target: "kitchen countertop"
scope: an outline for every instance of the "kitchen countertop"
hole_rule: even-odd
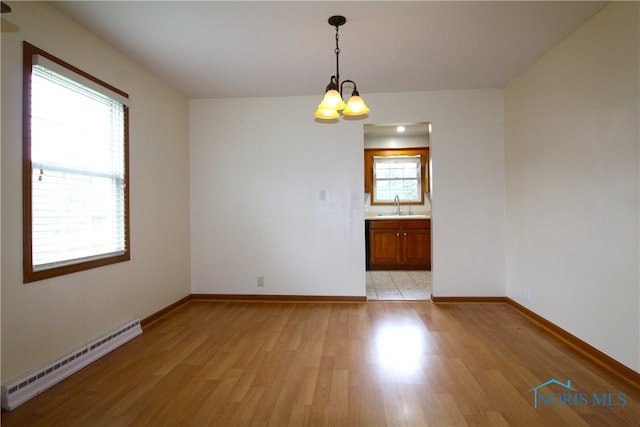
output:
[[[431,219],[431,212],[417,212],[410,215],[404,213],[400,215],[391,214],[387,213],[371,212],[365,212],[365,220],[410,220]]]

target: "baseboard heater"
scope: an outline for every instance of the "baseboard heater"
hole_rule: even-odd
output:
[[[142,329],[139,320],[133,320],[122,327],[58,359],[43,367],[37,369],[1,387],[1,403],[2,409],[11,410],[59,382],[142,333]]]

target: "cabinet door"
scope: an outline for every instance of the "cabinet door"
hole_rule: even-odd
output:
[[[426,269],[430,269],[431,265],[430,236],[430,229],[406,229],[402,231],[403,245],[403,262],[407,268]]]
[[[401,253],[400,242],[400,234],[398,229],[370,229],[370,261],[372,269],[381,268],[394,266],[398,264]]]

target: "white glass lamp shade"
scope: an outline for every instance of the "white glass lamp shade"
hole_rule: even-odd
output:
[[[333,89],[326,92],[323,99],[318,108],[325,110],[332,110],[339,111],[343,110],[346,106],[340,94],[337,90]]]
[[[344,115],[351,116],[356,116],[363,115],[367,114],[370,110],[366,105],[363,100],[359,95],[352,95],[346,107],[343,112]]]
[[[332,120],[336,119],[340,117],[340,114],[334,109],[324,109],[320,107],[319,107],[314,114],[314,117],[318,119],[325,120]]]

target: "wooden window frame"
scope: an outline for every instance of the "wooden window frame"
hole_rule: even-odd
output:
[[[128,94],[60,59],[32,45],[25,41],[23,45],[23,146],[22,162],[23,184],[23,279],[24,283],[28,283],[87,270],[130,260],[131,254],[130,233],[129,194],[130,190],[129,179],[129,107],[124,104],[124,195],[124,225],[125,229],[123,253],[101,258],[86,260],[45,269],[34,271],[32,249],[32,171],[31,148],[31,79],[34,55],[39,55],[123,97],[128,99]]]
[[[422,187],[420,197],[420,201],[412,202],[401,202],[400,205],[419,204],[425,204],[424,195],[425,191],[428,191],[430,183],[429,168],[429,147],[421,147],[419,148],[385,149],[364,149],[364,172],[365,193],[369,194],[371,205],[382,206],[389,206],[395,204],[392,202],[374,202],[373,192],[374,188],[373,181],[374,180],[373,161],[373,157],[383,157],[400,156],[404,155],[409,156],[421,155],[421,164],[420,171],[422,180],[421,185]]]

